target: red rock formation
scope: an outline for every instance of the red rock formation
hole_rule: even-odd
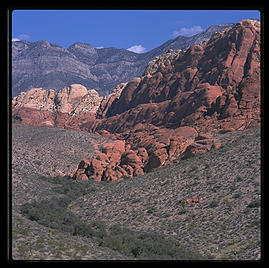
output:
[[[202,197],[194,197],[196,198],[191,198],[186,200],[186,201],[188,204],[195,203],[199,203],[204,200],[203,199]]]
[[[100,149],[97,149],[91,161],[82,160],[78,166],[79,167],[72,178],[81,180],[86,178],[98,181],[104,180],[113,181],[121,180],[125,177],[130,178],[136,175],[142,175],[146,172],[158,167],[165,166],[171,163],[179,161],[183,157],[190,157],[196,154],[205,152],[213,148],[217,148],[221,144],[213,138],[210,134],[202,134],[198,135],[197,131],[193,128],[189,127],[181,127],[174,129],[159,128],[152,125],[147,126],[140,124],[126,134],[125,140],[116,140],[112,142],[103,144]],[[202,149],[198,150],[191,150],[192,146],[197,146],[197,143]],[[124,139],[124,133],[122,138]]]
[[[20,106],[20,99],[14,100],[13,111],[13,120],[25,123],[41,124],[79,129],[101,134],[117,141],[103,145],[101,151],[97,150],[92,160],[83,169],[79,166],[74,178],[80,179],[109,180],[119,180],[125,177],[131,177],[191,156],[219,148],[220,143],[207,133],[230,131],[258,126],[260,122],[260,22],[253,20],[244,20],[237,23],[234,27],[215,34],[207,41],[184,50],[173,52],[169,51],[151,62],[142,77],[136,78],[127,83],[122,84],[112,95],[101,99],[92,92],[93,98],[87,98],[89,92],[82,88],[73,91],[67,89],[56,96],[53,92],[37,95],[37,101],[28,96],[28,106],[24,104]],[[59,101],[57,109],[51,107],[58,101],[52,103],[53,98]],[[38,108],[40,101],[43,106]],[[91,105],[87,106],[90,101]]]
[[[259,21],[246,20],[238,23],[232,29],[216,34],[207,42],[191,47],[185,51],[181,52],[165,66],[142,77],[129,82],[125,87],[118,100],[113,102],[107,112],[107,118],[99,123],[97,130],[105,129],[112,133],[124,132],[139,123],[146,123],[164,127],[193,126],[198,130],[205,132],[229,128],[240,129],[259,124],[260,82],[260,38]]]
[[[144,175],[144,165],[147,161],[148,157],[145,148],[140,148],[135,151],[129,149],[129,146],[126,146],[125,141],[121,140],[117,140],[112,142],[103,144],[101,150],[97,150],[94,155],[91,161],[83,160],[79,163],[78,168],[73,177],[75,179],[92,179],[96,181],[106,180],[107,181],[113,181],[120,180],[124,177],[132,177],[135,175]]]
[[[192,143],[187,147],[182,156],[182,159],[185,159],[193,156],[196,155],[205,153],[212,149],[218,149],[221,145],[221,144],[218,140],[214,139],[212,135],[208,134],[198,134],[200,135],[196,137],[193,143]]]

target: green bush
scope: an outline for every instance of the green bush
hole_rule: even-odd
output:
[[[90,226],[84,223],[80,223],[82,222],[75,224],[74,228],[73,235],[77,235],[89,237],[92,237],[94,233]]]
[[[186,251],[183,247],[178,245],[175,240],[170,240],[166,238],[162,235],[157,233],[149,232],[141,232],[133,231],[129,229],[120,227],[119,225],[114,225],[110,227],[108,234],[102,241],[101,245],[111,248],[129,256],[140,259],[202,259],[201,255],[197,253],[193,253]]]
[[[95,190],[92,184],[87,182],[82,183],[58,178],[43,178],[41,179],[51,180],[53,183],[62,185],[53,188],[54,192],[61,193],[65,197],[53,197],[48,200],[44,200],[37,202],[28,203],[21,206],[21,210],[22,214],[32,221],[36,221],[42,225],[75,235],[90,237],[97,240],[100,246],[104,246],[110,248],[128,256],[139,259],[176,259],[180,260],[184,259],[188,260],[195,259],[204,259],[199,253],[186,251],[183,247],[178,244],[176,240],[168,239],[161,234],[149,232],[139,232],[124,228],[117,224],[108,228],[103,221],[93,221],[90,223],[83,223],[80,219],[67,209],[70,202],[89,191]]]
[[[213,208],[218,207],[219,203],[218,205],[218,201],[214,200],[209,204],[210,209],[211,208]]]
[[[260,199],[258,198],[254,200],[249,203],[247,207],[250,208],[260,207]]]

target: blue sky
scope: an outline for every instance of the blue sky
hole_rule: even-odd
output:
[[[151,10],[14,10],[12,14],[12,40],[24,40],[32,42],[40,40],[45,40],[49,42],[54,43],[66,48],[76,42],[88,43],[96,47],[112,47],[128,49],[138,53],[146,52],[179,35],[190,36],[206,29],[212,25],[223,23],[234,22],[247,18],[260,19],[260,12],[256,10]]]

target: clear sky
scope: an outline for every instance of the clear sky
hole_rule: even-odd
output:
[[[112,47],[128,49],[139,53],[146,52],[179,35],[190,36],[207,29],[209,26],[223,23],[236,22],[245,18],[260,19],[260,12],[257,10],[14,10],[12,13],[12,40],[25,40],[33,42],[40,40],[45,40],[49,42],[54,43],[66,48],[76,42],[88,43],[96,47]]]

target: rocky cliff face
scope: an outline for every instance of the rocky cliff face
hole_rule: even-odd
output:
[[[216,130],[226,128],[232,128],[237,129],[244,128],[259,122],[260,88],[260,40],[259,21],[245,20],[238,23],[232,28],[213,35],[210,40],[198,45],[194,45],[184,51],[168,52],[160,57],[156,58],[149,64],[144,76],[131,80],[125,87],[119,99],[113,102],[107,113],[107,119],[103,121],[97,129],[105,129],[113,133],[120,133],[133,127],[140,122],[173,128],[181,126],[191,126],[204,131]]]
[[[144,54],[137,54],[124,49],[109,48],[97,49],[89,44],[79,43],[75,43],[66,49],[54,44],[49,43],[45,41],[32,42],[18,41],[12,42],[12,95],[15,96],[21,92],[26,91],[32,88],[42,88],[47,90],[52,89],[59,90],[73,83],[81,84],[88,88],[94,88],[101,95],[106,95],[117,85],[122,82],[126,82],[133,78],[142,74],[148,62],[156,56],[160,55],[169,49],[175,50],[180,48],[182,49],[202,41],[209,38],[214,32],[231,26],[233,24],[225,24],[212,27],[201,33],[191,37],[186,37],[180,36],[172,40],[168,41],[162,45]]]
[[[148,66],[145,71],[144,76],[133,79],[125,85],[119,98],[113,101],[106,113],[106,117],[89,125],[87,129],[125,141],[118,150],[117,145],[118,141],[114,144],[97,151],[93,159],[86,164],[74,174],[74,178],[102,180],[119,180],[123,177],[131,177],[185,158],[219,148],[221,144],[218,140],[214,139],[210,132],[223,132],[247,128],[259,125],[260,119],[260,22],[253,20],[245,20],[236,24],[233,28],[214,34],[210,40],[181,51],[169,51],[160,57],[155,58]]]
[[[96,92],[88,97],[95,100],[89,102],[86,97],[90,94],[84,87],[76,85],[79,90],[63,89],[61,93],[41,91],[39,95],[35,93],[38,89],[34,89],[29,93],[23,93],[18,100],[14,99],[13,116],[14,120],[21,120],[24,124],[34,113],[27,117],[24,113],[30,109],[35,110],[41,102],[36,122],[52,113],[55,126],[70,127],[101,134],[117,140],[113,143],[105,144],[97,150],[92,160],[83,160],[74,176],[75,179],[116,180],[141,174],[154,168],[161,167],[188,157],[215,149],[221,145],[219,141],[214,139],[210,133],[232,131],[238,129],[244,129],[259,125],[260,121],[260,22],[253,20],[242,20],[233,27],[214,34],[209,40],[182,50],[173,51],[169,50],[164,54],[153,59],[149,64],[141,77],[137,77],[126,83],[121,84],[116,87],[113,93],[106,97],[98,98]],[[26,100],[22,109],[17,109],[21,105],[15,103],[21,98]],[[87,107],[86,103],[93,103],[85,110],[92,111],[91,115],[80,112]]]

